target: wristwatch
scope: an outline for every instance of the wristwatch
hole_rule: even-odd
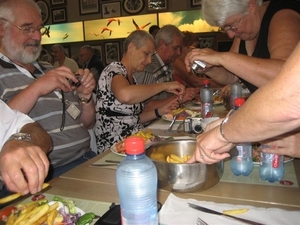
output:
[[[88,104],[92,99],[92,94],[89,99],[85,98],[80,98],[80,102],[83,104]]]
[[[27,141],[31,141],[31,135],[27,133],[16,133],[12,135],[11,135],[9,139],[10,140],[20,140]]]

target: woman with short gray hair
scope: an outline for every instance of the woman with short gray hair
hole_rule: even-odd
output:
[[[185,61],[188,70],[190,70],[194,60],[206,61],[207,65],[205,73],[217,82],[223,84],[232,84],[240,79],[248,88],[252,93],[259,87],[267,83],[276,76],[300,39],[300,0],[273,0],[261,2],[263,0],[202,0],[202,10],[204,19],[211,25],[220,27],[220,31],[226,32],[229,38],[233,38],[233,43],[229,52],[219,52],[208,49],[195,49],[188,54]]]

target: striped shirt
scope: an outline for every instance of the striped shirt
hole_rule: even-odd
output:
[[[144,71],[135,73],[133,75],[135,78],[138,84],[147,84],[160,83],[169,82],[173,81],[172,70],[172,69],[171,65],[165,65],[161,58],[160,57],[156,52],[152,57],[152,62],[145,67]],[[167,98],[168,97],[173,95],[167,92],[162,92],[150,98],[153,99],[158,100]]]
[[[62,102],[54,92],[50,92],[49,94],[39,97],[39,98],[35,105],[28,114],[33,120],[38,122],[50,135],[52,139],[54,148],[48,155],[51,164],[54,168],[60,166],[64,165],[75,160],[83,155],[87,151],[90,149],[90,137],[88,132],[81,122],[79,117],[75,120],[65,111],[65,123],[63,131],[60,130],[62,119],[62,110],[63,106]],[[29,85],[35,81],[34,77],[30,77],[23,73],[24,68],[21,70],[11,63],[0,59],[0,97],[4,102],[8,102],[15,96]],[[73,92],[64,93],[65,99],[70,103],[74,103],[77,108],[81,110],[77,95]],[[39,65],[41,71],[38,68],[34,74],[37,79],[43,75],[44,73],[53,68],[51,65]],[[68,108],[68,104],[66,104],[66,108]]]

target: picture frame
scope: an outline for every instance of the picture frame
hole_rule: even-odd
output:
[[[152,12],[155,11],[163,11],[168,9],[168,4],[167,0],[147,0],[148,2],[148,11]]]
[[[201,7],[202,5],[202,0],[191,0],[191,7]]]
[[[109,18],[120,17],[121,15],[121,9],[120,2],[112,2],[108,3],[102,3],[101,6],[102,12],[101,10],[102,14],[102,18]]]
[[[40,0],[36,2],[39,7],[41,10],[41,14],[42,20],[44,24],[48,21],[49,17],[49,7],[47,3],[44,1]]]
[[[52,19],[53,23],[60,23],[67,22],[67,18],[66,7],[62,7],[64,8],[56,8],[52,9]]]
[[[66,4],[66,0],[51,0],[51,6],[56,6],[65,5]]]
[[[124,11],[128,14],[137,14],[141,12],[144,8],[145,4],[144,0],[138,0],[134,1],[130,0],[123,0],[123,2],[122,7]]]
[[[99,4],[99,0],[88,0],[90,1],[83,0],[79,0],[79,7],[80,13],[81,15],[88,14],[98,13],[101,11],[99,11],[100,9]]]
[[[94,50],[95,54],[100,58],[102,62],[104,61],[102,51],[102,46],[100,45],[91,46],[95,49]]]
[[[105,49],[105,60],[106,64],[108,64],[116,61],[120,61],[120,56],[119,43],[117,42],[108,42],[110,43],[105,43],[104,47]]]

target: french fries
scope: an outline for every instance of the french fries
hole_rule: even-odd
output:
[[[174,154],[169,154],[171,155],[167,156],[166,161],[169,163],[184,163],[192,156],[185,155],[184,153],[183,157],[180,157]]]
[[[42,200],[36,201],[23,204],[20,204],[16,206],[19,210],[19,212],[17,213],[13,213],[10,215],[6,224],[9,225],[29,225],[27,224],[35,225],[39,225],[47,222],[48,225],[50,225],[54,224],[54,220],[58,214],[57,207],[58,209],[60,203],[56,202],[54,204],[50,205],[44,199]]]
[[[138,131],[138,132],[131,135],[131,137],[141,137],[145,142],[150,139],[154,137],[154,135],[150,129],[145,130],[147,131]]]

